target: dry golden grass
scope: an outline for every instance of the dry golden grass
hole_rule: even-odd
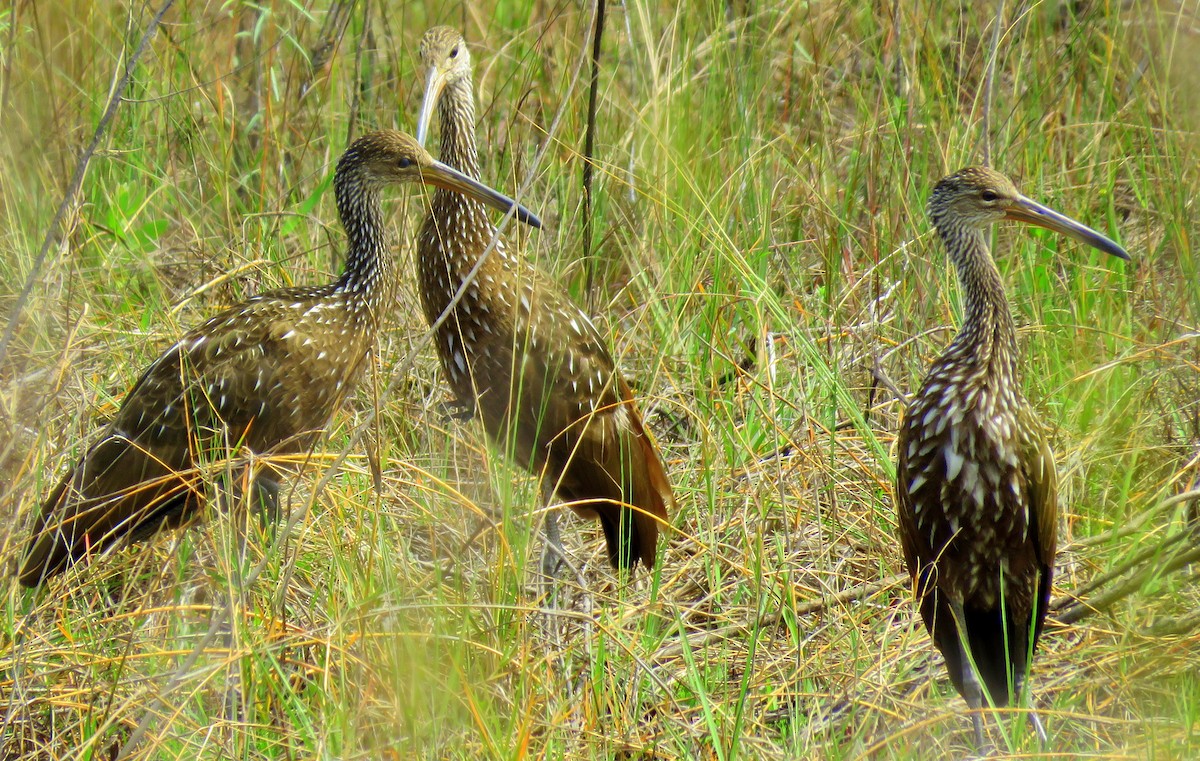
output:
[[[192,323],[264,287],[322,281],[337,269],[342,245],[326,180],[349,136],[378,125],[412,129],[420,91],[414,56],[421,31],[435,22],[465,27],[475,61],[486,182],[511,191],[529,182],[528,201],[549,223],[525,249],[598,317],[662,446],[680,503],[656,573],[622,581],[609,571],[595,525],[568,520],[565,539],[573,565],[553,611],[540,602],[538,486],[486,448],[478,426],[443,420],[445,393],[409,281],[372,373],[289,496],[292,520],[240,547],[234,517],[100,558],[31,593],[9,583],[0,616],[0,759],[564,758],[939,758],[969,753],[969,722],[916,615],[896,542],[889,488],[899,403],[871,372],[874,367],[909,391],[958,324],[959,292],[922,210],[931,185],[946,171],[977,161],[994,4],[793,2],[671,5],[636,1],[608,9],[597,136],[595,262],[582,262],[580,172],[590,8],[544,2],[179,4],[168,12],[92,162],[59,244],[35,270],[37,248],[152,9],[70,0],[55,7],[21,2],[0,12],[0,251],[0,306],[16,327],[0,371],[0,564],[17,557],[31,511],[151,359]],[[1010,757],[1184,759],[1200,755],[1200,589],[1194,564],[1158,574],[1182,546],[1189,501],[1165,502],[1194,483],[1200,439],[1200,270],[1196,263],[1198,26],[1193,4],[1009,3],[995,57],[991,159],[1029,194],[1123,240],[1136,260],[1124,268],[1054,237],[1003,228],[995,246],[1021,332],[1027,393],[1053,433],[1063,498],[1056,598],[1102,579],[1088,601],[1122,585],[1105,574],[1132,561],[1136,581],[1105,610],[1048,628],[1031,680],[1052,741],[1042,749],[1019,716],[1006,713],[992,740]],[[403,262],[425,199],[414,192],[393,204]],[[590,266],[601,273],[594,293],[582,293]],[[32,271],[29,305],[14,309]]]

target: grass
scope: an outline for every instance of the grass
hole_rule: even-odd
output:
[[[93,161],[62,240],[39,271],[0,370],[0,563],[17,557],[30,513],[147,364],[191,324],[265,287],[324,281],[339,267],[342,239],[328,188],[332,163],[353,135],[375,126],[412,129],[421,90],[415,45],[434,22],[465,27],[475,61],[485,181],[509,191],[530,182],[529,202],[549,223],[524,249],[598,318],[663,448],[680,504],[658,571],[624,583],[608,571],[596,526],[569,519],[565,539],[586,586],[567,585],[563,608],[550,616],[537,608],[538,487],[487,449],[477,424],[446,423],[437,411],[446,396],[408,278],[372,372],[296,484],[290,504],[306,510],[275,552],[254,541],[243,558],[229,519],[106,556],[33,593],[9,584],[0,602],[0,757],[193,759],[394,758],[925,758],[966,754],[970,724],[917,617],[897,547],[889,488],[899,405],[871,376],[874,363],[910,391],[958,324],[961,294],[922,210],[933,183],[946,172],[977,161],[994,3],[691,3],[686,9],[640,0],[609,8],[599,100],[593,263],[583,262],[579,151],[585,130],[589,13],[573,2],[298,4],[272,0],[257,5],[181,3],[169,11]],[[994,246],[1020,330],[1027,393],[1053,433],[1062,497],[1057,597],[1146,552],[1141,569],[1166,562],[1151,550],[1182,529],[1187,503],[1155,508],[1194,479],[1200,428],[1200,289],[1194,255],[1200,19],[1165,3],[1010,4],[995,59],[992,160],[1030,195],[1121,239],[1135,259],[1127,266],[1052,235],[1002,227]],[[1018,715],[1003,714],[1002,756],[1185,759],[1200,754],[1200,598],[1193,566],[1146,575],[1129,596],[1072,624],[1049,626],[1032,678],[1053,742],[1042,749]],[[8,319],[69,178],[153,9],[68,0],[59,12],[21,2],[1,11],[0,302]],[[405,263],[425,199],[413,191],[391,205]],[[602,276],[584,293],[589,265]]]

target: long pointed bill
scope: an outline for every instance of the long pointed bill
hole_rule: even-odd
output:
[[[1124,260],[1129,260],[1130,256],[1121,246],[1104,235],[1078,222],[1048,208],[1024,196],[1020,196],[1017,201],[1017,205],[1007,210],[1005,217],[1008,219],[1041,227],[1060,233],[1099,250]]]
[[[515,208],[515,215],[518,220],[535,228],[541,228],[542,224],[539,218],[532,212],[509,197],[441,162],[436,160],[421,169],[421,179],[425,183],[466,195],[505,213]]]
[[[429,127],[437,101],[445,84],[445,79],[439,75],[438,67],[430,66],[427,71],[425,88],[416,131],[416,139],[421,146],[425,147]]]

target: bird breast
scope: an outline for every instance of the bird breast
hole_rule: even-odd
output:
[[[999,591],[997,569],[1003,567],[1014,547],[1023,547],[1036,540],[1030,536],[1030,482],[1022,467],[1020,435],[1015,410],[996,389],[982,384],[969,387],[947,385],[936,376],[931,378],[906,416],[903,468],[915,525],[945,572],[938,575],[943,579],[959,579],[964,597],[987,600]]]

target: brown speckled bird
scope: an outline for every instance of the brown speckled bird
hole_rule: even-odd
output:
[[[977,744],[984,744],[980,709],[988,697],[993,706],[1006,706],[1022,693],[1022,682],[1044,624],[1054,568],[1057,525],[1056,476],[1053,457],[1036,416],[1019,388],[1016,332],[999,273],[984,241],[987,226],[1004,218],[1051,229],[1125,260],[1128,253],[1108,238],[1021,195],[1008,178],[988,168],[967,168],[939,181],[932,194],[927,211],[955,267],[964,295],[965,319],[955,339],[932,367],[906,413],[899,434],[895,496],[901,541],[925,625],[945,659],[953,683],[972,711]],[[1030,720],[1044,738],[1040,722],[1031,711]]]
[[[151,364],[127,395],[117,415],[42,505],[18,576],[22,585],[34,586],[90,553],[188,522],[206,502],[199,468],[206,454],[227,453],[240,448],[259,454],[275,455],[307,451],[361,375],[381,321],[391,310],[397,277],[381,210],[381,190],[390,183],[421,182],[508,211],[514,201],[432,158],[412,137],[393,131],[379,131],[358,138],[341,157],[333,180],[338,211],[349,242],[343,275],[328,285],[282,289],[261,294],[216,316],[182,338]],[[252,478],[256,495],[271,509],[277,499],[279,471],[259,460]],[[521,208],[518,217],[537,227],[541,222]]]
[[[544,495],[555,495],[581,515],[599,519],[605,535],[610,563],[619,568],[632,568],[638,562],[654,567],[660,522],[665,524],[674,498],[656,447],[643,425],[632,396],[604,342],[588,317],[553,283],[512,252],[500,240],[437,332],[436,342],[442,368],[460,406],[479,414],[491,440],[542,479]],[[432,324],[444,313],[496,232],[476,202],[439,191],[419,236],[419,289],[426,318]],[[441,160],[471,176],[480,174],[475,139],[475,112],[470,55],[460,33],[444,26],[429,30],[421,41],[421,57],[428,75],[417,135],[423,143],[435,107],[441,116]],[[553,511],[546,520],[549,544],[561,554]],[[544,553],[542,566],[551,574],[556,564]]]

